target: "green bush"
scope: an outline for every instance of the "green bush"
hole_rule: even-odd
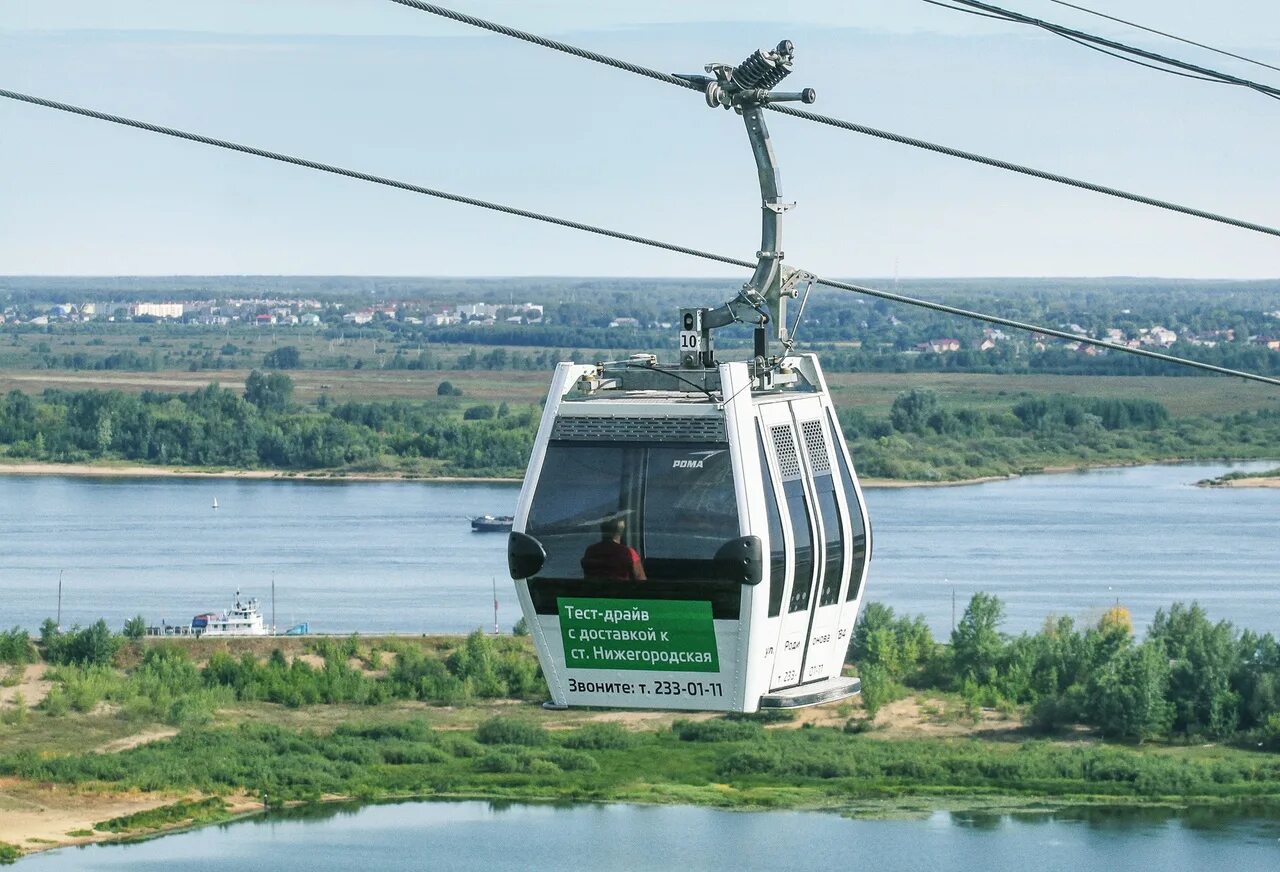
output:
[[[17,847],[8,843],[0,842],[0,865],[14,864],[22,855],[22,851]]]
[[[15,626],[11,630],[0,632],[0,663],[22,665],[35,662],[37,658],[37,653],[28,632],[24,629]]]
[[[636,741],[636,736],[616,723],[592,723],[568,733],[561,740],[561,744],[567,748],[582,750],[619,750],[632,747]]]
[[[476,728],[475,737],[478,742],[488,745],[517,745],[535,747],[549,744],[550,736],[543,726],[533,722],[514,717],[494,717],[483,722]]]
[[[692,742],[727,742],[757,740],[765,733],[760,725],[747,721],[737,721],[717,718],[703,721],[676,720],[672,725],[672,731],[681,741]]]

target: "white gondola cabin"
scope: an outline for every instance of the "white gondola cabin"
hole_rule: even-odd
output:
[[[860,489],[817,359],[808,354],[785,358],[769,390],[758,390],[748,362],[723,363],[714,372],[719,389],[692,390],[688,372],[640,365],[617,369],[562,363],[556,371],[517,508],[509,552],[511,569],[554,704],[741,711],[816,703],[856,693],[858,680],[840,675],[861,598],[871,540]],[[678,389],[653,389],[660,375]]]

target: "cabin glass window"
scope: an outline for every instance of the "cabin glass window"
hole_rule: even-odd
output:
[[[626,521],[627,528],[623,542],[637,548],[640,504],[640,478],[644,449],[640,447],[553,444],[548,447],[528,521],[529,533],[542,542],[548,557],[540,574],[560,578],[583,578],[581,558],[588,546],[600,540],[600,523],[607,518],[617,515]]]
[[[627,525],[622,542],[639,552],[648,579],[693,580],[707,578],[709,566],[719,548],[740,535],[731,458],[724,443],[685,443],[656,445],[553,442],[548,446],[529,516],[527,532],[541,542],[548,556],[539,575],[546,578],[583,579],[581,560],[588,547],[601,540],[601,523],[611,517],[621,517]]]
[[[814,568],[813,543],[810,528],[810,513],[802,479],[793,479],[783,484],[795,546],[795,575],[788,610],[791,613],[808,610],[810,602]]]
[[[840,430],[835,418],[831,416],[829,420],[834,439],[840,440],[833,443],[840,471],[846,503],[849,508],[851,532],[852,537],[850,545],[852,557],[849,573],[849,582],[846,595],[846,601],[853,601],[859,595],[864,566],[868,556],[864,510],[854,486],[854,479],[844,451]]]
[[[780,514],[773,479],[764,448],[763,435],[757,430],[759,456],[770,546],[769,605],[768,617],[779,617],[786,581],[785,542]]]
[[[841,521],[834,479],[830,474],[815,476],[815,487],[824,528],[825,552],[825,565],[819,605],[824,606],[832,605],[839,602],[839,595],[843,580],[843,567],[844,557]]]
[[[740,536],[731,457],[728,446],[720,447],[649,447],[644,498],[646,507],[643,529],[643,548],[645,556],[654,559],[678,559],[711,560],[722,545]]]

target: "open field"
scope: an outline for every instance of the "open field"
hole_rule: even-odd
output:
[[[930,373],[833,373],[828,376],[834,399],[839,408],[857,408],[874,415],[886,415],[896,396],[913,388],[927,388],[937,393],[941,404],[948,408],[992,409],[1006,406],[1024,396],[1063,394],[1103,398],[1145,398],[1163,403],[1174,418],[1280,408],[1280,394],[1264,387],[1227,378],[1203,377],[1008,375]],[[290,370],[297,400],[313,404],[322,394],[336,400],[437,400],[437,386],[445,379],[464,390],[466,400],[517,405],[537,404],[545,394],[550,373],[538,371],[314,370]],[[189,392],[215,382],[228,387],[243,385],[249,369],[224,369],[193,372],[177,370],[148,372],[43,370],[0,370],[0,394],[14,389],[37,394],[48,388],[118,390],[129,393],[148,391]]]

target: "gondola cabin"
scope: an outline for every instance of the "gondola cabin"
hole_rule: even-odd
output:
[[[753,711],[761,707],[794,707],[856,694],[858,681],[840,673],[861,599],[871,541],[861,492],[817,358],[804,354],[783,358],[766,373],[755,361],[731,362],[704,369],[666,368],[649,361],[595,366],[561,363],[555,372],[516,512],[508,561],[555,705]]]

